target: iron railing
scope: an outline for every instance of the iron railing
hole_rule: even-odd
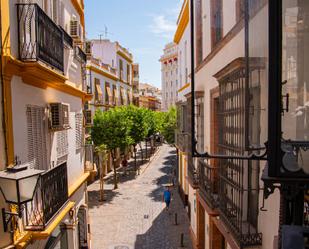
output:
[[[43,10],[36,4],[17,4],[18,28],[19,56],[19,58],[23,61],[31,62],[40,60],[57,69],[63,72],[64,70],[64,57],[63,32]]]
[[[64,43],[71,48],[73,48],[73,39],[59,24],[59,27],[62,31],[63,33]]]
[[[44,230],[53,218],[65,204],[68,200],[68,188],[67,171],[67,167],[66,163],[63,164],[52,169],[41,175],[33,200],[25,205],[23,217],[26,230]]]
[[[188,179],[191,185],[194,189],[197,189],[199,186],[198,173],[195,167],[194,167],[192,159],[190,160],[189,158],[188,163],[188,170],[187,175],[188,173]],[[190,155],[187,156],[190,158]]]
[[[199,192],[210,208],[214,209],[218,208],[219,204],[219,198],[218,194],[219,188],[219,170],[217,167],[211,166],[208,163],[201,159],[199,159],[198,164],[198,170],[199,188]]]
[[[78,46],[76,46],[75,49],[75,55],[77,59],[78,60],[82,63],[86,63],[87,61],[87,56],[83,50]]]

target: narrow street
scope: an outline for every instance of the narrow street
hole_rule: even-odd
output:
[[[164,185],[171,182],[172,163],[176,161],[176,154],[175,149],[167,145],[163,145],[147,167],[142,168],[141,175],[135,178],[132,171],[131,176],[121,176],[119,189],[113,190],[113,182],[108,180],[105,186],[105,202],[99,202],[99,181],[95,182],[88,187],[89,203],[89,210],[91,222],[92,249],[169,249],[180,248],[180,243],[181,234],[184,233],[184,248],[192,248],[191,242],[189,238],[189,221],[179,196],[176,187],[172,191],[173,196],[170,211],[164,211],[165,206],[162,200],[162,196],[164,189]],[[175,213],[177,213],[178,225],[175,225]]]

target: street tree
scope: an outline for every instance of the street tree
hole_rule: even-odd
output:
[[[174,145],[175,141],[175,131],[177,127],[177,120],[176,113],[176,109],[175,107],[171,107],[166,113],[164,113],[162,126],[161,131],[162,135],[163,135],[166,142],[171,145]]]
[[[107,150],[109,150],[111,154],[114,172],[114,188],[117,189],[118,187],[117,181],[118,177],[117,178],[116,161],[116,155],[117,149],[124,149],[133,143],[130,136],[131,122],[127,117],[124,107],[118,107],[105,111],[98,110],[95,115],[91,134],[94,144],[97,146],[105,145]]]
[[[130,126],[131,124],[129,135],[131,139],[132,144],[134,148],[134,150],[135,170],[137,170],[136,151],[136,146],[142,141],[143,141],[148,134],[149,127],[149,123],[147,119],[147,110],[144,108],[139,108],[135,106],[131,105],[124,109],[126,115],[128,120],[130,120]]]

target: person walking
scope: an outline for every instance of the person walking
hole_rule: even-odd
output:
[[[163,195],[163,201],[165,202],[166,206],[166,211],[170,210],[169,209],[170,204],[171,200],[171,193],[169,187],[167,187],[164,192]]]

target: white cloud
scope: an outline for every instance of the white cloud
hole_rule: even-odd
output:
[[[150,27],[151,32],[161,37],[168,38],[172,37],[172,36],[176,29],[176,25],[174,21],[168,19],[167,16],[163,15],[153,16],[152,24]]]

